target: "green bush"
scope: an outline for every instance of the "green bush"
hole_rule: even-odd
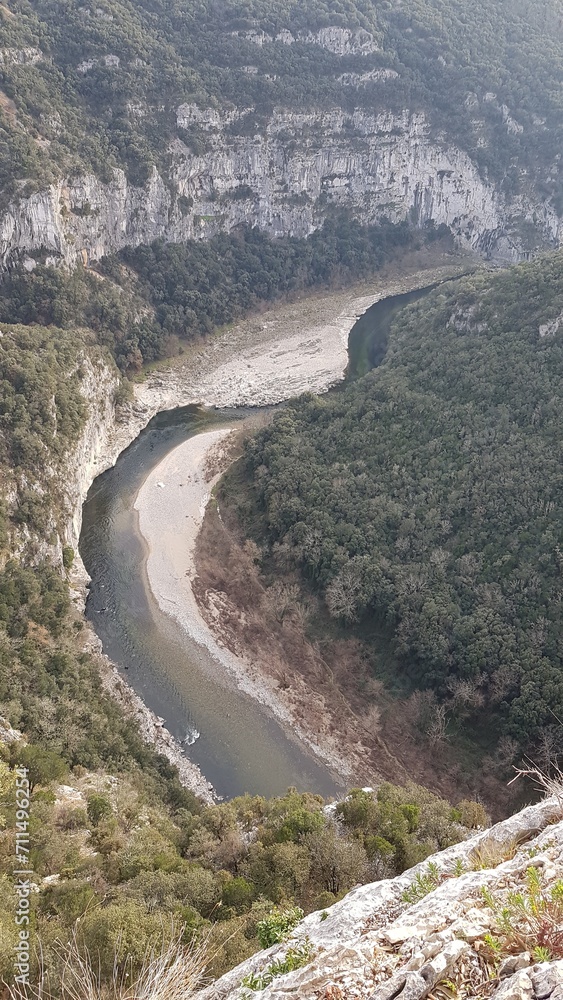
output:
[[[89,793],[87,801],[87,814],[90,821],[96,827],[102,820],[107,819],[113,816],[113,810],[109,799],[105,796],[99,793]]]
[[[281,911],[275,908],[268,917],[258,923],[257,928],[257,935],[262,948],[267,948],[274,944],[281,942],[287,937],[303,917],[305,913],[298,907],[292,907],[289,909]]]
[[[222,899],[223,906],[231,907],[235,913],[239,914],[249,912],[255,895],[254,887],[244,878],[240,876],[236,876],[228,881],[223,888]]]
[[[64,546],[62,552],[62,556],[63,566],[67,571],[71,569],[74,561],[74,549],[70,546]]]
[[[315,950],[307,937],[304,942],[288,948],[283,958],[274,961],[261,973],[247,975],[242,981],[241,985],[254,991],[261,991],[267,988],[277,977],[296,970],[309,963],[314,956]]]

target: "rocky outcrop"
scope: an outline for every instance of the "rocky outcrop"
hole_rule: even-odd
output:
[[[65,542],[77,549],[82,519],[82,505],[93,479],[105,468],[112,463],[108,450],[109,442],[115,433],[116,421],[115,394],[121,378],[113,366],[89,354],[85,354],[81,364],[82,378],[79,386],[87,405],[87,418],[79,441],[67,461],[66,493],[71,515],[67,525]]]
[[[155,168],[144,188],[131,185],[119,169],[109,184],[90,174],[66,179],[10,206],[0,221],[0,257],[4,264],[14,255],[25,256],[30,267],[38,256],[46,261],[89,262],[126,245],[138,245],[158,239],[181,242],[189,238],[206,238],[242,223],[255,225],[272,234],[304,236],[316,229],[333,206],[349,206],[365,224],[385,216],[396,222],[407,218],[419,225],[431,221],[451,227],[460,244],[483,255],[514,263],[542,245],[558,245],[562,234],[560,221],[552,208],[532,192],[507,200],[494,184],[483,178],[467,154],[433,133],[423,113],[313,112],[297,113],[278,108],[267,123],[255,121],[251,108],[224,113],[183,104],[177,111],[178,137],[170,146],[170,171],[163,177]],[[200,152],[193,153],[194,129]]]
[[[550,322],[540,325],[539,330],[539,336],[542,338],[555,335],[559,330],[563,322],[563,312],[560,315]]]
[[[287,29],[278,32],[275,36],[264,31],[253,29],[231,33],[261,47],[275,42],[287,45],[291,45],[296,43],[319,46],[338,56],[355,55],[366,55],[378,51],[379,47],[371,32],[364,29],[354,30],[337,26],[327,26],[315,32],[310,31],[293,33]]]
[[[38,62],[44,59],[44,55],[38,48],[32,47],[18,49],[16,48],[4,48],[0,49],[0,65],[7,67],[14,65],[34,65]]]
[[[561,921],[563,914],[563,801],[554,797],[436,855],[398,877],[361,886],[325,911],[312,913],[299,923],[289,940],[257,954],[198,994],[199,1000],[241,1000],[252,993],[242,985],[284,959],[290,949],[307,949],[309,960],[298,970],[277,976],[258,994],[262,1000],[306,1000],[424,1000],[428,997],[493,997],[499,1000],[561,1000],[563,990],[563,944]],[[543,914],[536,922],[533,913]]]

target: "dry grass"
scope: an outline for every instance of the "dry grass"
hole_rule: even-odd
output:
[[[88,950],[81,947],[76,932],[67,947],[59,947],[57,956],[61,967],[55,986],[41,961],[42,970],[37,985],[9,987],[9,1000],[189,1000],[204,984],[204,973],[209,961],[208,949],[205,942],[198,946],[187,948],[182,943],[183,928],[174,932],[172,937],[159,947],[154,946],[147,950],[140,969],[136,972],[131,961],[119,962],[115,958],[113,974],[110,983],[102,982],[98,964]]]
[[[463,956],[451,972],[448,979],[443,980],[435,986],[429,995],[427,1000],[488,1000],[498,985],[494,964],[486,959],[483,954],[473,956]]]
[[[519,847],[517,839],[512,838],[508,841],[498,841],[491,838],[486,838],[469,854],[469,860],[472,870],[476,871],[496,868],[504,862],[513,859]]]

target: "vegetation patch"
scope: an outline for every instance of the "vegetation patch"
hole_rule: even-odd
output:
[[[530,953],[534,962],[548,962],[563,958],[563,880],[558,880],[549,886],[543,884],[541,872],[534,866],[527,868],[524,890],[510,893],[500,896],[483,889],[483,898],[494,914],[496,927],[493,934],[486,935],[486,943],[497,959],[507,954]]]
[[[323,399],[307,396],[286,406],[267,427],[250,439],[240,465],[228,473],[219,493],[223,511],[229,505],[259,547],[258,560],[278,575],[298,571],[307,586],[321,596],[332,619],[363,642],[366,656],[377,662],[376,631],[391,630],[401,675],[432,698],[436,740],[447,737],[448,718],[463,728],[496,725],[504,758],[543,741],[563,712],[563,667],[559,638],[562,627],[560,593],[562,526],[560,511],[560,382],[563,375],[563,257],[556,254],[493,276],[481,273],[432,291],[426,299],[403,310],[392,322],[386,359],[378,369]]]
[[[262,948],[267,948],[284,940],[291,932],[304,915],[304,911],[299,907],[294,907],[281,911],[275,908],[270,915],[257,924],[257,935]]]
[[[273,240],[257,229],[243,228],[233,233],[221,233],[208,241],[192,240],[182,244],[157,243],[123,250],[119,255],[103,260],[98,273],[79,267],[71,273],[39,264],[31,273],[16,268],[0,281],[0,321],[10,322],[89,328],[100,345],[110,348],[122,372],[138,372],[145,363],[180,353],[184,345],[236,320],[264,303],[316,287],[338,286],[374,275],[396,252],[444,234],[430,227],[418,234],[405,223],[394,225],[384,220],[376,225],[364,226],[345,215],[338,215],[306,239],[288,238]]]
[[[251,973],[242,980],[242,986],[253,991],[261,991],[265,989],[278,977],[297,970],[310,962],[314,956],[315,949],[307,938],[301,943],[288,947],[283,958],[274,961],[261,973],[255,974]]]

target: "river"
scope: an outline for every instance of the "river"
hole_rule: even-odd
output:
[[[147,549],[139,531],[134,499],[147,476],[173,448],[200,432],[244,418],[249,410],[206,410],[190,407],[160,413],[119,458],[115,466],[94,481],[84,505],[80,553],[91,579],[86,614],[103,643],[103,649],[148,707],[164,719],[167,727],[223,798],[247,793],[269,796],[283,793],[290,786],[328,796],[340,795],[346,783],[320,763],[256,701],[239,691],[228,677],[220,679],[207,651],[192,640],[173,619],[160,610],[150,591],[146,571]],[[431,286],[415,292],[388,297],[372,305],[351,330],[349,378],[382,362],[390,320],[403,305],[429,291]]]

